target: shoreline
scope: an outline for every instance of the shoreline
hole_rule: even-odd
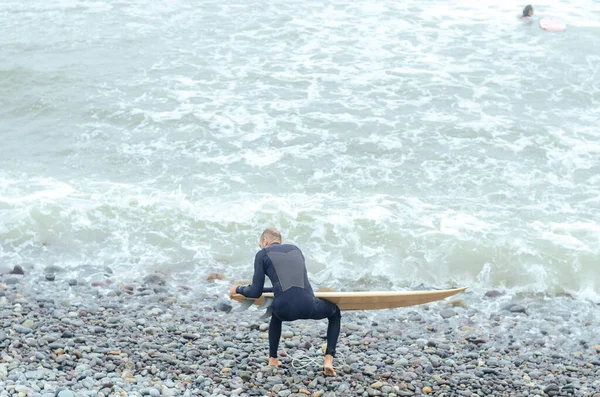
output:
[[[262,312],[254,309],[239,313],[230,311],[237,303],[187,287],[172,285],[159,276],[148,276],[138,283],[69,285],[69,280],[31,282],[33,275],[0,277],[0,317],[4,324],[0,331],[0,395],[37,396],[202,396],[222,395],[313,396],[408,396],[417,395],[454,396],[600,396],[600,305],[557,296],[548,302],[530,297],[513,297],[495,293],[484,296],[471,292],[427,305],[370,312],[343,312],[341,332],[335,364],[337,377],[323,377],[321,345],[325,342],[326,320],[284,323],[280,347],[282,367],[278,369],[267,368],[267,340],[268,320],[260,319]]]

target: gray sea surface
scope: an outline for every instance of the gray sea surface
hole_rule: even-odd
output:
[[[466,285],[531,293],[568,293],[599,301],[600,289],[600,2],[592,1],[540,2],[532,22],[524,23],[517,18],[523,5],[513,1],[270,1],[247,0],[203,1],[25,1],[3,0],[0,11],[0,264],[25,264],[35,269],[54,264],[73,270],[108,266],[125,278],[160,270],[191,281],[215,270],[232,278],[251,278],[259,232],[268,225],[282,229],[285,241],[295,243],[305,252],[311,281],[344,290]],[[567,23],[567,31],[553,34],[539,28],[540,17],[558,17]]]

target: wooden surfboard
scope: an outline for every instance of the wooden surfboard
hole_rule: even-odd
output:
[[[441,300],[459,293],[465,291],[468,287],[445,290],[415,291],[380,291],[358,292],[316,292],[315,296],[329,301],[338,305],[341,310],[374,310],[394,308],[412,306],[431,302]],[[251,301],[256,305],[261,305],[265,303],[265,299],[273,299],[273,293],[265,293],[260,297],[255,299],[247,298],[240,294],[233,294],[232,299],[241,303]]]

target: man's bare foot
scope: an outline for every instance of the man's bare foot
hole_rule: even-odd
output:
[[[323,367],[324,369],[324,374],[327,376],[336,376],[336,372],[333,367],[333,356],[329,355],[325,355]]]
[[[269,366],[278,367],[281,365],[281,361],[280,361],[276,358],[269,357]]]

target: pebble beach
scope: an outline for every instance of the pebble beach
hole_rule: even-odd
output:
[[[511,295],[500,291],[469,291],[443,301],[412,307],[381,311],[343,312],[341,333],[335,365],[338,376],[325,378],[322,373],[322,349],[325,342],[326,322],[300,321],[284,324],[280,348],[282,367],[266,367],[268,319],[261,319],[262,310],[253,308],[237,313],[238,304],[229,300],[226,293],[230,280],[216,280],[200,285],[175,284],[167,275],[153,274],[134,281],[122,282],[107,268],[103,280],[91,282],[61,278],[60,274],[7,274],[0,276],[0,352],[0,396],[84,397],[129,396],[415,396],[419,395],[480,397],[487,396],[600,396],[600,305],[568,296]]]

